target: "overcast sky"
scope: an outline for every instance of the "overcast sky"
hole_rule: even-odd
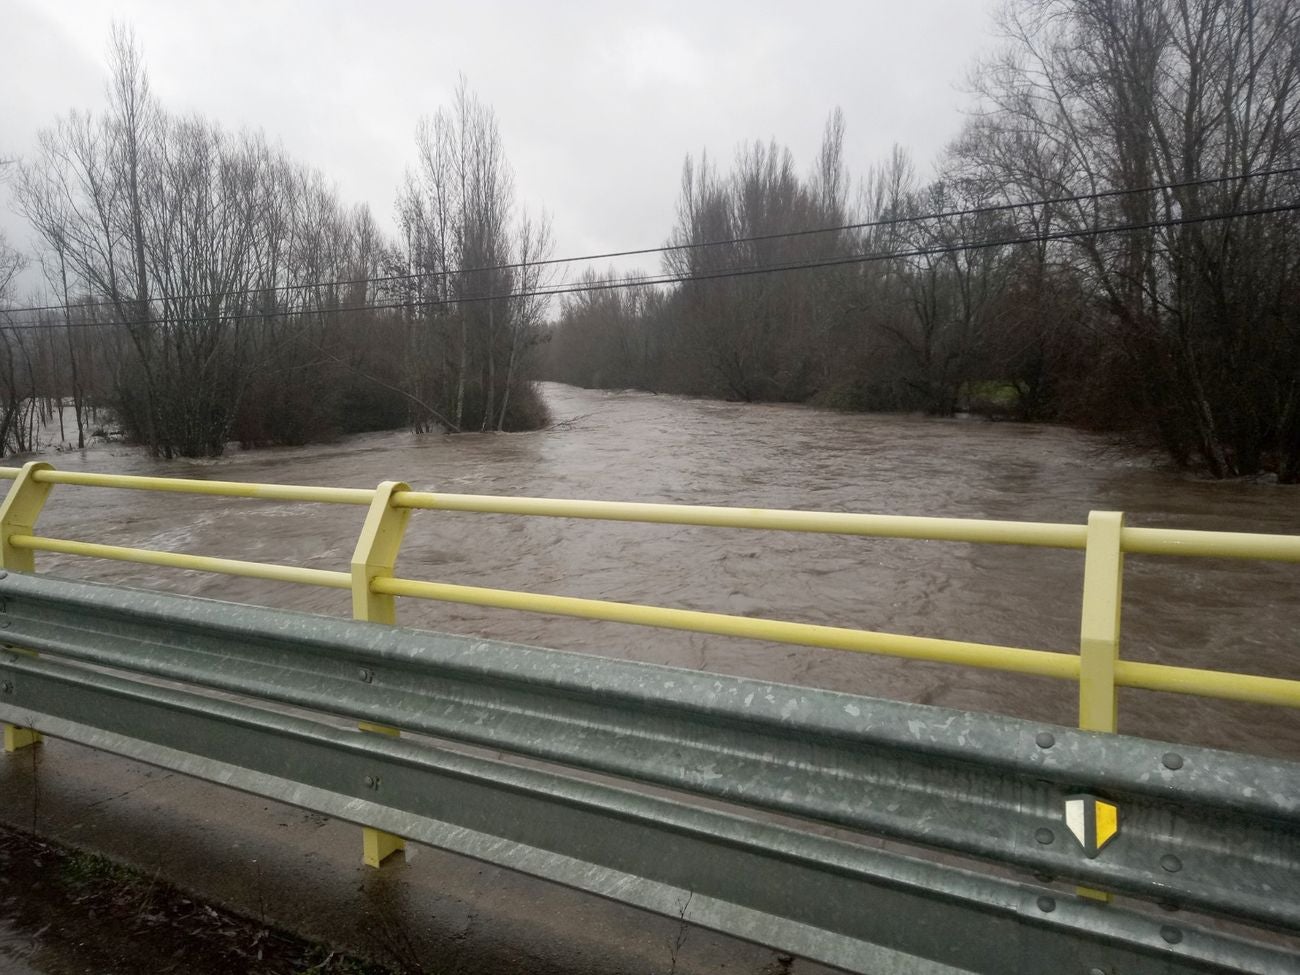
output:
[[[910,148],[923,169],[958,130],[967,100],[960,85],[974,57],[992,47],[991,0],[898,0],[694,2],[436,2],[280,2],[268,0],[0,0],[0,157],[30,152],[38,129],[72,108],[98,109],[103,103],[109,24],[116,18],[135,26],[157,98],[172,111],[197,111],[231,128],[259,128],[334,181],[345,200],[368,202],[385,227],[391,227],[395,190],[412,155],[416,120],[447,103],[460,73],[497,113],[521,202],[553,214],[557,257],[661,244],[669,233],[684,154],[704,149],[728,166],[741,141],[774,137],[791,148],[802,171],[810,167],[827,113],[838,104],[846,115],[849,168],[858,176],[898,143]],[[27,245],[27,231],[0,190],[0,224],[17,246]]]

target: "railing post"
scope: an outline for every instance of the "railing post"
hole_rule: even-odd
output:
[[[52,465],[45,462],[33,461],[24,465],[0,506],[0,570],[34,572],[34,551],[12,548],[9,542],[11,535],[31,534],[51,489],[52,485],[35,481],[34,474],[40,470],[51,469]],[[7,754],[35,744],[41,740],[40,732],[3,722],[3,749]]]
[[[1089,514],[1086,543],[1080,642],[1079,729],[1113,733],[1117,731],[1117,697],[1115,681],[1115,666],[1118,659],[1121,618],[1123,562],[1122,538],[1123,512],[1094,511]],[[1112,896],[1107,892],[1079,886],[1076,891],[1080,896],[1096,901],[1109,902]]]
[[[9,541],[12,535],[31,534],[52,487],[50,484],[37,482],[34,477],[36,471],[52,469],[52,465],[45,462],[33,461],[24,465],[0,506],[0,567],[6,570],[30,572],[34,571],[34,551],[12,548]]]
[[[1121,536],[1124,516],[1121,512],[1092,511],[1088,520],[1081,621],[1079,709],[1079,727],[1084,730],[1111,732],[1117,731],[1117,700],[1114,674],[1119,652],[1123,564]]]
[[[386,481],[378,486],[366,517],[351,563],[353,615],[355,619],[390,624],[396,623],[395,596],[373,592],[371,584],[376,577],[391,577],[411,511],[392,507],[391,499],[394,492],[411,490],[404,482]],[[385,859],[404,848],[405,842],[401,837],[369,827],[363,827],[363,861],[368,866],[379,867]],[[397,729],[363,722],[359,726],[363,731],[394,736],[399,734]]]

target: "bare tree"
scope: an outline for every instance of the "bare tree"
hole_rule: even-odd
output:
[[[540,341],[549,299],[538,293],[540,288],[551,281],[553,273],[550,267],[539,263],[550,257],[554,248],[549,217],[544,212],[536,219],[524,213],[519,222],[515,255],[517,290],[509,316],[508,335],[509,353],[496,429],[500,432],[505,430],[511,396],[519,381],[519,365],[522,357]]]
[[[363,304],[371,298],[366,288],[335,283],[375,277],[385,247],[367,210],[348,211],[318,173],[290,161],[259,134],[231,135],[205,119],[168,114],[152,98],[142,56],[129,31],[115,27],[111,43],[108,108],[100,117],[75,112],[40,134],[39,151],[22,169],[17,199],[43,243],[42,266],[51,285],[62,295],[65,313],[96,324],[113,408],[126,431],[162,457],[218,455],[233,435],[245,443],[296,442],[356,426],[354,415],[390,415],[393,394],[380,373],[394,369],[359,332],[382,325],[371,315],[342,315],[349,302]],[[67,329],[73,397],[81,430],[85,349]],[[367,397],[356,384],[362,375],[373,389]]]
[[[1159,186],[1165,189],[1058,206],[1050,219],[1071,231],[1133,225],[1144,229],[1080,237],[1063,258],[1079,266],[1096,298],[1095,324],[1104,342],[1124,352],[1124,373],[1112,384],[1177,460],[1197,459],[1212,475],[1231,476],[1273,469],[1284,482],[1300,480],[1300,328],[1290,304],[1297,278],[1295,217],[1279,215],[1199,222],[1202,218],[1268,208],[1297,197],[1295,175],[1240,179],[1244,174],[1289,169],[1300,161],[1300,6],[1280,0],[1024,0],[1008,6],[1001,19],[1008,46],[976,73],[975,85],[984,102],[975,137],[963,141],[967,161],[1011,199]]]
[[[453,430],[486,430],[533,425],[544,418],[539,400],[531,387],[521,386],[521,365],[533,343],[544,305],[527,295],[542,281],[542,268],[536,263],[550,252],[548,222],[520,217],[515,204],[513,174],[506,157],[495,113],[474,95],[463,77],[449,108],[443,108],[416,127],[417,162],[398,195],[397,210],[404,243],[404,263],[417,277],[406,286],[404,300],[409,302],[412,339],[408,383],[427,406],[412,418],[417,429],[425,428],[435,412]],[[522,405],[526,408],[517,423],[510,420]]]

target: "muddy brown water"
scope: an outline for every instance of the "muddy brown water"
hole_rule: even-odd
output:
[[[1300,490],[1255,481],[1211,482],[1161,470],[1147,457],[1118,452],[1096,437],[1059,427],[828,412],[795,406],[752,405],[546,385],[555,425],[526,434],[416,435],[400,432],[358,436],[327,446],[234,453],[216,462],[161,462],[131,448],[107,447],[47,457],[63,469],[358,487],[398,478],[421,490],[1083,523],[1090,509],[1123,510],[1132,525],[1300,534]],[[398,566],[405,577],[725,612],[1072,652],[1077,650],[1083,553],[948,543],[421,511],[413,516]],[[407,599],[398,602],[402,624],[952,707],[1002,712],[1069,725],[1074,719],[1077,693],[1072,683],[914,661]],[[1300,565],[1130,556],[1125,579],[1122,655],[1128,659],[1300,678]],[[39,533],[108,543],[346,570],[364,512],[360,507],[228,499],[58,486],[41,517]],[[1300,759],[1300,714],[1276,708],[1140,691],[1122,691],[1119,727],[1126,733]],[[37,569],[65,576],[338,615],[350,612],[347,592],[42,554]]]

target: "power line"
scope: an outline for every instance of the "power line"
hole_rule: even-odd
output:
[[[905,258],[939,256],[969,251],[1082,238],[1114,233],[1125,233],[1288,212],[1300,211],[1300,202],[1277,206],[1098,228],[1080,229],[887,253],[850,255],[839,258],[775,265],[754,265],[701,274],[649,276],[637,279],[613,279],[520,292],[507,292],[455,299],[429,299],[347,306],[330,309],[306,309],[207,316],[202,320],[208,323],[372,311],[421,308],[533,297],[549,297],[635,287],[680,284],[764,274],[865,264]],[[123,321],[84,321],[49,323],[8,323],[0,326],[0,331],[55,329],[65,327],[85,328],[183,324],[193,319],[172,317]]]
[[[148,300],[151,304],[160,301],[193,301],[241,295],[269,295],[284,292],[421,280],[427,278],[533,268],[674,252],[863,230],[1012,211],[1037,207],[1092,202],[1125,196],[1297,174],[1300,167],[1289,167],[1248,173],[1150,185],[1142,188],[1105,190],[1088,193],[899,217],[839,225],[704,241],[697,241],[594,254],[436,271],[422,271],[349,279],[296,283],[226,291],[199,292]],[[11,313],[61,312],[73,307],[81,310],[138,303],[128,298],[120,301],[106,300],[8,308]],[[448,299],[452,301],[492,300],[494,296]]]

